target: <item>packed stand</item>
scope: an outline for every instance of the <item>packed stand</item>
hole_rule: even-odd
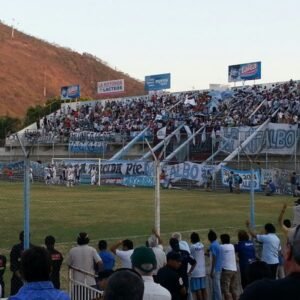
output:
[[[167,131],[173,131],[183,122],[191,128],[196,130],[205,125],[213,128],[217,131],[222,126],[232,127],[237,126],[254,126],[262,124],[267,119],[272,117],[272,122],[279,123],[297,124],[300,112],[300,82],[292,81],[265,85],[257,85],[234,88],[224,91],[205,90],[176,93],[165,93],[158,95],[124,98],[114,100],[81,102],[63,105],[60,111],[45,117],[37,122],[37,129],[39,133],[27,132],[25,137],[30,140],[62,142],[91,139],[92,142],[109,141],[109,142],[120,141],[120,137],[126,141],[130,140],[134,135],[149,126],[152,134],[162,127],[167,126]]]

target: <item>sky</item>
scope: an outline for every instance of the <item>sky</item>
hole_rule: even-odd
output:
[[[105,61],[112,67],[124,72],[135,78],[143,81],[145,76],[154,74],[171,73],[171,91],[179,91],[208,88],[210,83],[217,84],[228,84],[228,66],[238,64],[258,61],[262,61],[262,79],[255,82],[262,83],[300,79],[300,20],[299,16],[300,0],[217,0],[213,1],[193,0],[63,0],[42,1],[38,0],[1,0],[0,20],[8,25],[12,25],[23,32],[81,53],[86,52],[96,56]]]

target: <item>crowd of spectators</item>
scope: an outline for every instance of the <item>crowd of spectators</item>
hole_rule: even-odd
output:
[[[257,284],[262,291],[270,285],[276,287],[276,280],[280,286],[284,282],[289,282],[289,289],[294,291],[298,289],[300,269],[299,224],[294,222],[293,227],[287,228],[282,218],[286,208],[286,204],[280,213],[278,221],[287,242],[283,250],[274,225],[270,223],[265,224],[263,233],[256,233],[246,220],[246,230],[238,230],[238,243],[233,243],[229,234],[225,233],[221,234],[219,240],[216,231],[209,230],[207,234],[208,245],[202,242],[198,233],[192,232],[190,236],[190,243],[183,240],[181,234],[176,232],[171,235],[169,241],[166,245],[157,231],[153,228],[152,233],[143,246],[134,247],[134,243],[129,239],[122,240],[108,247],[106,240],[100,240],[98,244],[99,252],[89,245],[89,235],[84,232],[79,233],[77,240],[77,245],[71,248],[67,256],[66,263],[73,272],[73,277],[76,284],[84,283],[96,290],[104,291],[104,299],[110,299],[108,295],[118,293],[132,293],[128,290],[122,292],[122,279],[120,278],[111,286],[110,278],[121,270],[135,272],[143,282],[144,288],[139,299],[187,299],[188,293],[192,293],[195,300],[208,300],[208,291],[213,299],[240,299],[248,299],[255,291],[253,284]],[[10,268],[12,272],[10,299],[28,299],[24,295],[41,295],[45,292],[60,295],[57,299],[69,299],[67,294],[59,292],[60,286],[60,269],[64,258],[60,252],[55,249],[55,239],[52,235],[45,238],[45,248],[37,247],[31,244],[29,252],[24,250],[24,232],[19,235],[20,242],[12,247],[10,255]],[[5,287],[3,277],[6,267],[6,258],[2,255],[0,288],[3,297],[5,293]],[[86,299],[86,293],[81,290],[72,289],[70,293],[76,293],[77,299]],[[292,246],[294,252],[287,254]],[[50,296],[42,299],[53,299]],[[282,268],[284,263],[286,274]],[[211,279],[210,289],[208,283]]]
[[[93,140],[105,140],[113,141],[118,140],[118,136],[123,136],[128,140],[133,137],[135,132],[139,132],[148,127],[151,133],[155,134],[158,129],[167,126],[167,131],[172,131],[183,122],[191,128],[196,130],[205,125],[218,131],[221,126],[255,126],[263,123],[266,119],[271,118],[273,123],[282,123],[297,124],[300,112],[300,83],[290,79],[289,82],[261,85],[244,86],[221,91],[214,90],[192,91],[176,93],[165,93],[136,97],[102,101],[100,100],[63,104],[61,110],[56,112],[37,121],[38,140],[47,140],[65,142],[72,138],[85,140],[88,136],[94,133]],[[28,131],[26,137],[30,139],[37,138],[32,131]]]

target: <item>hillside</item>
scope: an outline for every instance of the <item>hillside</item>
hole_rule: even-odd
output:
[[[0,116],[7,115],[14,117],[23,118],[28,108],[37,104],[44,104],[46,99],[60,95],[60,88],[65,85],[80,84],[81,90],[81,97],[100,98],[96,93],[96,88],[97,82],[101,81],[125,78],[125,92],[124,96],[135,95],[140,95],[145,93],[143,83],[132,78],[124,73],[116,71],[105,64],[101,62],[101,60],[86,53],[82,55],[69,49],[63,48],[46,42],[15,30],[13,40],[11,36],[11,28],[0,22]],[[44,96],[44,85],[46,88],[46,96]]]

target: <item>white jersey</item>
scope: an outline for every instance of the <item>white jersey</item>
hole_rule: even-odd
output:
[[[205,277],[206,275],[205,260],[204,245],[200,242],[196,242],[198,243],[192,244],[190,246],[191,255],[197,262],[197,263],[192,273],[191,272],[191,277],[196,278]]]
[[[67,170],[67,179],[70,180],[74,180],[74,174],[75,176],[74,168],[73,167],[69,167]]]
[[[236,259],[234,246],[231,244],[222,244],[221,246],[220,244],[221,252],[221,265],[222,269],[233,271],[237,271]]]

